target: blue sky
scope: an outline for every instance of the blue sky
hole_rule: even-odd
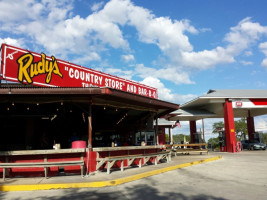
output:
[[[164,100],[181,104],[205,93],[210,89],[266,89],[267,61],[267,17],[266,13],[267,1],[261,0],[226,0],[222,1],[214,0],[114,0],[107,1],[83,0],[72,1],[68,0],[57,1],[49,0],[38,1],[34,0],[0,0],[0,43],[6,43],[38,52],[42,52],[77,64],[136,81],[158,88],[159,98]],[[256,120],[256,126],[267,127],[265,117]],[[206,125],[210,127],[211,122]]]

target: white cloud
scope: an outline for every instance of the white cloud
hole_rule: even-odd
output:
[[[213,30],[210,28],[200,28],[200,32],[211,32]]]
[[[100,9],[104,4],[104,2],[102,1],[97,3],[96,4],[95,2],[91,8],[91,10],[95,12],[99,10],[100,10]]]
[[[183,65],[188,67],[200,70],[204,70],[213,67],[218,64],[225,64],[234,62],[234,57],[226,51],[226,49],[222,47],[218,47],[212,50],[205,50],[197,52],[181,52],[181,57]]]
[[[135,59],[134,55],[130,54],[126,55],[123,55],[121,56],[122,60],[126,62],[127,63],[131,61],[134,61]]]
[[[241,60],[240,63],[246,66],[249,65],[253,65],[253,63],[254,62]]]
[[[44,9],[44,5],[33,0],[24,1],[18,0],[11,0],[13,1],[7,0],[2,0],[0,3],[0,22],[17,23],[20,19],[22,23],[26,20],[31,20],[38,19],[40,15]]]
[[[259,48],[265,55],[267,57],[267,42],[263,42],[265,43],[260,43]],[[267,67],[267,59],[266,57],[262,62],[261,64],[263,67]]]
[[[262,62],[261,64],[263,67],[267,67],[267,58],[265,58]]]
[[[187,73],[183,72],[177,72],[179,71],[175,68],[166,68],[158,69],[146,67],[142,64],[137,64],[135,70],[137,75],[142,78],[145,78],[149,76],[153,76],[153,77],[167,80],[175,83],[176,84],[193,84],[195,83],[191,81]]]
[[[21,39],[16,39],[8,37],[6,38],[0,38],[0,45],[3,43],[15,46],[20,46],[20,47],[24,46],[23,40]]]
[[[239,55],[254,43],[259,40],[261,36],[267,34],[267,27],[262,26],[258,23],[252,22],[250,18],[246,18],[239,22],[237,26],[231,28],[229,33],[225,36],[224,40],[229,44],[225,47],[217,47],[211,50],[205,50],[197,52],[182,52],[182,56],[183,64],[190,67],[201,69],[207,69],[215,66],[219,64],[224,64],[231,63],[235,62],[235,56]]]
[[[166,88],[165,87],[163,83],[158,79],[151,76],[150,77],[146,77],[143,81],[140,82],[142,83],[149,86],[154,87],[158,89],[158,98],[166,101],[174,101],[174,94],[172,94],[170,89]]]
[[[105,68],[105,72],[109,74],[116,75],[116,76],[130,80],[131,80],[134,73],[132,72],[134,71],[128,70],[124,70],[116,68]]]
[[[151,76],[147,76],[143,81],[140,82],[142,83],[149,86],[154,87],[158,89],[158,95],[159,99],[172,102],[174,103],[181,104],[193,99],[196,98],[196,95],[189,94],[187,95],[183,95],[175,93],[172,93],[172,91],[170,89],[166,88],[164,84],[157,78]]]
[[[90,52],[85,55],[86,56],[79,57],[73,60],[74,63],[81,64],[85,64],[91,61],[96,61],[101,59],[101,57],[95,52],[91,52],[90,54]]]
[[[244,54],[246,56],[252,56],[253,55],[252,51],[245,51]]]
[[[255,117],[255,123],[256,131],[260,131],[267,132],[267,115],[265,115],[261,116]]]

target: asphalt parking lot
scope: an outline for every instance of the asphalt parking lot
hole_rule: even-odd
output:
[[[244,151],[236,154],[228,153],[209,153],[215,156],[221,155],[223,159],[179,169],[156,175],[120,185],[111,187],[93,188],[68,189],[33,191],[5,192],[0,192],[0,199],[73,199],[94,199],[98,200],[109,199],[144,199],[148,200],[169,199],[173,200],[180,199],[186,200],[209,199],[213,200],[226,199],[242,200],[247,199],[253,199],[262,200],[267,199],[267,151]]]

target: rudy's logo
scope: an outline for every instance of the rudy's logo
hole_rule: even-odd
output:
[[[60,71],[55,57],[51,56],[52,61],[50,61],[46,59],[46,55],[43,53],[41,53],[41,60],[37,62],[33,63],[34,57],[31,53],[28,53],[21,56],[17,59],[18,66],[18,81],[23,82],[24,78],[25,79],[27,83],[31,84],[33,82],[32,78],[41,74],[47,74],[46,77],[45,81],[48,85],[51,82],[52,74],[53,73],[60,76],[62,78],[63,76]]]

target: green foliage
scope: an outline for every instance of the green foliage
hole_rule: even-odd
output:
[[[168,142],[169,142],[169,134],[165,134],[165,141]]]
[[[267,133],[263,133],[262,137],[263,139],[263,143],[267,144]]]
[[[235,129],[237,136],[239,136],[240,139],[244,139],[245,137],[248,133],[246,119],[244,118],[242,118],[236,121],[235,122]],[[217,122],[213,124],[212,128],[213,128],[212,132],[214,133],[218,133],[219,130],[223,128],[224,128],[224,122],[220,121],[221,122]]]
[[[241,120],[235,121],[235,127],[236,133],[240,135],[240,139],[242,136],[243,140],[248,133],[246,119],[244,118],[239,119]]]
[[[212,145],[212,149],[219,149],[219,138],[218,137],[216,138],[210,138],[208,141],[208,143]]]
[[[222,129],[223,127],[224,129],[224,122],[220,121],[221,122],[217,122],[212,125],[212,133],[218,133],[218,131]]]
[[[173,135],[173,142],[177,144],[177,143],[181,143],[181,141],[184,141],[184,136],[187,142],[190,142],[190,136],[189,135],[179,134],[177,135]]]

